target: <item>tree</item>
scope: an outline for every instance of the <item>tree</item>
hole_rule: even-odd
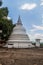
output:
[[[7,7],[3,8],[5,7],[1,8],[0,9],[0,19],[2,19],[2,17],[5,17],[3,16],[7,17],[8,15],[8,8]]]
[[[2,0],[0,0],[0,7],[2,4]]]
[[[5,7],[1,8],[0,9],[0,29],[2,29],[1,39],[3,40],[7,40],[11,33],[13,28],[13,24],[11,18],[10,20],[6,17],[8,17],[8,14],[9,12],[7,7],[3,8]],[[1,2],[1,0],[0,0],[0,4]],[[0,5],[1,7],[1,3]]]

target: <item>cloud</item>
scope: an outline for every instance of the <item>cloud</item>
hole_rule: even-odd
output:
[[[32,32],[39,30],[42,30],[43,32],[43,26],[32,25],[33,29],[29,30]]]
[[[9,17],[6,18],[9,20],[11,20],[11,18]]]
[[[37,34],[34,34],[34,37],[38,39],[43,39],[43,34],[39,33],[35,33]]]
[[[43,6],[43,2],[42,1],[40,5]]]
[[[41,26],[33,25],[34,28],[38,30],[43,30],[43,26]]]
[[[41,43],[43,40],[43,34],[39,33],[35,33],[33,34],[34,33],[30,34],[32,33],[28,34],[29,37],[31,41],[35,41],[35,39],[41,39]]]
[[[29,31],[33,32],[37,30],[36,29],[32,29]]]
[[[40,0],[42,1],[43,1],[43,0]]]
[[[11,18],[9,17],[4,16],[3,18],[6,19],[11,20]]]
[[[34,3],[28,4],[30,3],[26,3],[22,5],[21,5],[20,9],[25,10],[31,10],[33,9],[38,5]]]
[[[36,31],[40,31],[38,30],[43,31],[43,26],[39,25],[41,26],[35,25],[34,24],[32,25],[33,29],[30,30],[30,35],[29,35],[31,40],[35,41],[33,40],[38,39],[42,39],[41,41],[43,41],[43,36],[43,34],[41,33],[36,32]]]

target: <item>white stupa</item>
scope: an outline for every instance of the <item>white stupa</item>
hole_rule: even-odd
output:
[[[31,42],[27,34],[26,35],[26,31],[25,28],[24,28],[20,18],[20,15],[19,17],[15,27],[14,26],[13,31],[6,45],[5,46],[5,47],[12,48],[29,48],[34,47],[31,43]]]

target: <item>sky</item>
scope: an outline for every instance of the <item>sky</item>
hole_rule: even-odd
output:
[[[35,40],[37,38],[38,38],[42,39],[43,42],[43,1],[43,0],[2,0],[3,2],[2,8],[3,7],[8,7],[9,13],[8,17],[12,19],[14,24],[17,22],[19,15],[20,15],[23,25],[24,26],[26,30],[28,35],[29,35],[31,41],[32,39],[32,41]]]

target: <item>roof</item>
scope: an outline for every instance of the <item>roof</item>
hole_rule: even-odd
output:
[[[20,17],[19,15],[17,23],[18,25],[22,25],[22,22]]]

